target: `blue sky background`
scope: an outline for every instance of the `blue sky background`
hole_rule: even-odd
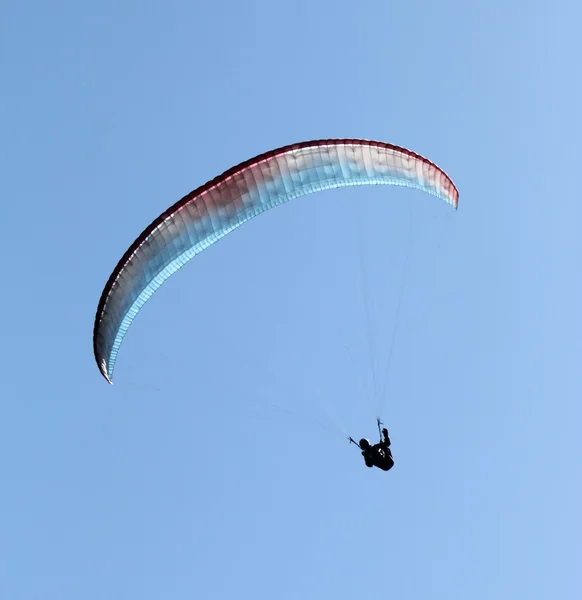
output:
[[[340,1],[249,2],[23,1],[2,3],[0,25],[2,73],[2,238],[0,458],[0,599],[21,599],[366,598],[377,596],[402,599],[579,598],[582,590],[580,427],[582,336],[580,268],[580,9],[576,2]],[[93,360],[91,341],[94,314],[104,283],[125,249],[151,220],[186,193],[240,161],[284,144],[324,137],[357,137],[382,140],[410,148],[440,165],[453,177],[460,191],[459,212],[416,191],[384,187],[342,189],[299,199],[250,222],[205,252],[167,283],[139,315],[120,353],[113,388],[102,379]],[[342,436],[376,436],[371,347],[379,380],[387,382],[382,414],[391,432],[396,467],[389,473],[366,469],[358,452]],[[400,314],[389,373],[387,366],[396,314]]]

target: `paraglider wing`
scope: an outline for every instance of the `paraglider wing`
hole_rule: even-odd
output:
[[[96,314],[93,339],[95,358],[102,374],[110,383],[119,348],[130,325],[142,307],[163,282],[197,254],[237,227],[266,210],[303,195],[323,190],[345,186],[375,184],[390,184],[420,189],[445,201],[457,208],[458,192],[450,178],[438,167],[426,159],[405,149],[381,142],[350,139],[311,141],[284,147],[261,155],[237,166],[192,192],[161,214],[134,242],[116,266],[103,291]]]

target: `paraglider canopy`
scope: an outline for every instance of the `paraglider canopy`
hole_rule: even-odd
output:
[[[194,256],[247,221],[265,211],[295,198],[318,191],[345,186],[376,184],[386,184],[416,188],[435,196],[458,208],[458,191],[450,178],[436,165],[411,151],[382,142],[351,139],[309,141],[284,147],[258,156],[230,169],[218,177],[190,193],[165,211],[142,232],[119,261],[106,284],[100,299],[95,319],[93,341],[95,359],[102,374],[110,384],[119,349],[129,327],[139,311],[159,287]]]

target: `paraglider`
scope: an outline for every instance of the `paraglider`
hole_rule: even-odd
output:
[[[96,312],[93,335],[94,357],[104,378],[110,383],[120,346],[133,320],[147,301],[164,282],[196,255],[233,230],[264,211],[306,194],[344,186],[384,184],[415,188],[442,199],[456,209],[458,204],[458,191],[450,178],[435,164],[413,152],[387,143],[352,139],[336,139],[305,142],[283,147],[258,156],[230,169],[221,175],[190,193],[165,211],[142,232],[119,261],[104,288]]]
[[[352,438],[349,438],[350,442],[353,443],[363,451],[361,453],[364,458],[365,464],[368,468],[376,467],[384,471],[389,471],[394,465],[394,461],[390,447],[391,443],[387,428],[380,429],[382,423],[378,418],[377,422],[380,435],[380,440],[377,444],[371,445],[369,441],[364,438],[357,442]]]

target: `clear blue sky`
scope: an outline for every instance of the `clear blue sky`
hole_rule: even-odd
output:
[[[580,199],[580,8],[576,2],[340,1],[249,2],[7,1],[0,7],[1,83],[2,238],[0,458],[0,599],[5,600],[69,600],[233,598],[268,599],[373,598],[465,600],[513,598],[574,600],[582,595],[580,402],[582,357]],[[203,253],[166,284],[139,315],[121,350],[113,387],[106,385],[93,361],[91,335],[99,294],[116,261],[145,226],[179,197],[242,160],[285,144],[324,137],[362,137],[403,145],[435,161],[453,177],[460,191],[459,212],[416,191],[384,187],[345,189],[303,198],[261,216]],[[367,468],[336,422],[354,437],[375,437],[370,347],[376,345],[377,376],[384,378],[404,265],[408,264],[383,415],[392,437],[396,466],[389,474]],[[414,236],[408,263],[409,222]],[[366,306],[374,329],[367,335]],[[358,203],[358,221],[349,208]]]

